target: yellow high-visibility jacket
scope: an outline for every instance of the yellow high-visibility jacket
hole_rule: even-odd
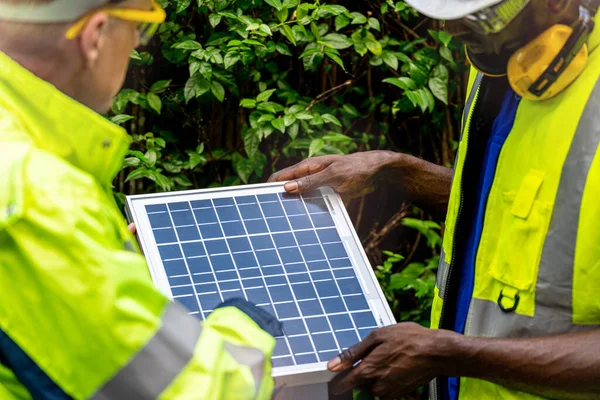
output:
[[[600,329],[600,303],[597,295],[600,278],[600,158],[598,148],[600,141],[600,51],[596,49],[600,43],[600,28],[596,27],[588,42],[591,53],[586,68],[574,83],[556,97],[545,101],[521,100],[513,127],[501,152],[486,207],[482,235],[476,255],[473,296],[466,321],[465,335],[484,337],[534,337]],[[460,238],[460,229],[470,211],[461,206],[466,161],[469,157],[469,143],[473,128],[471,122],[481,108],[482,93],[489,90],[490,78],[472,72],[463,122],[463,130],[456,163],[432,313],[432,328],[453,329],[447,323],[445,302],[457,286],[453,272],[456,263],[455,246]],[[540,397],[510,389],[486,381],[461,377],[459,395],[460,400],[499,399],[536,399]],[[440,395],[440,379],[431,384],[431,397],[437,399]]]
[[[170,302],[155,289],[145,262],[113,199],[111,181],[120,169],[130,141],[125,131],[33,75],[4,54],[0,53],[0,399],[170,399],[269,399],[273,388],[270,357],[276,341],[247,315],[234,306],[217,309],[202,325],[179,305]]]

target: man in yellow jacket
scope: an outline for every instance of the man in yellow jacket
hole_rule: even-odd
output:
[[[454,171],[405,155],[388,152],[371,152],[311,159],[272,176],[273,180],[294,180],[285,187],[294,193],[329,184],[345,195],[359,195],[371,189],[378,182],[388,182],[410,200],[447,220],[433,305],[431,330],[412,324],[400,324],[375,331],[372,335],[328,364],[332,371],[351,370],[337,384],[336,390],[343,392],[362,384],[384,399],[395,399],[434,378],[429,390],[431,399],[596,399],[600,397],[600,302],[597,297],[600,278],[600,151],[600,27],[593,27],[600,0],[406,0],[409,4],[430,17],[447,20],[446,27],[465,43],[472,69],[463,119],[461,139]]]
[[[130,53],[140,42],[144,43],[166,17],[164,11],[152,0],[0,0],[0,399],[226,399],[269,399],[273,388],[270,357],[275,342],[273,335],[282,334],[279,323],[260,309],[239,299],[225,302],[202,324],[178,305],[170,302],[154,288],[146,264],[113,199],[110,182],[121,168],[130,140],[124,131],[98,114],[106,112],[123,82]]]

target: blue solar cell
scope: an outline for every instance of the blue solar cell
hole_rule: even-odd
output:
[[[191,204],[192,208],[196,209],[197,208],[213,208],[211,200],[197,200],[195,201],[191,201]]]
[[[311,230],[309,231],[303,231],[295,232],[294,234],[299,245],[303,246],[304,245],[319,244],[319,241],[315,231]]]
[[[169,213],[164,212],[166,213],[162,213],[148,214],[148,219],[149,217],[150,224],[153,229],[160,228],[171,228],[172,224],[171,219]]]
[[[288,275],[288,280],[289,278],[290,283],[305,283],[310,282],[310,278],[308,274],[309,273],[298,273],[300,274],[296,274]]]
[[[222,198],[220,199],[213,199],[213,202],[215,206],[220,206],[235,205],[233,198]]]
[[[273,266],[269,267],[262,267],[261,269],[264,276],[280,275],[284,273],[283,267],[281,266]]]
[[[252,250],[250,243],[246,237],[242,237],[240,238],[231,238],[227,239],[230,249],[232,253],[243,252]]]
[[[358,330],[361,340],[363,340],[376,328],[369,328],[365,329],[360,329]]]
[[[346,296],[345,295],[344,300],[346,303],[347,307],[350,311],[369,310],[369,306],[367,301],[363,294],[359,295],[351,296]]]
[[[369,311],[365,312],[352,313],[352,317],[354,321],[357,328],[364,328],[377,326],[377,324],[373,316],[372,312]]]
[[[195,296],[188,296],[186,297],[181,297],[176,299],[176,301],[183,305],[185,307],[190,311],[188,312],[196,312],[200,311],[200,309],[197,301]]]
[[[343,258],[348,257],[347,253],[344,247],[343,243],[332,243],[328,244],[324,244],[323,247],[328,258],[330,259]]]
[[[317,190],[312,190],[304,193],[302,194],[302,198],[306,199],[315,198],[321,198],[323,197],[322,194],[319,189],[315,189]]]
[[[249,278],[258,277],[262,276],[260,268],[249,268],[247,269],[241,269],[238,271],[241,278]]]
[[[238,289],[242,289],[240,281],[229,281],[227,282],[218,282],[221,291],[226,291]]]
[[[333,271],[336,279],[346,278],[357,277],[353,268],[344,268],[342,269],[337,269]]]
[[[326,261],[319,261],[315,262],[307,262],[309,270],[314,271],[329,270],[330,268],[329,263]]]
[[[341,242],[341,239],[336,229],[332,229],[330,228],[328,229],[321,229],[317,230],[317,233],[321,242],[322,243],[326,243]]]
[[[197,274],[193,274],[192,277],[194,283],[197,284],[214,283],[216,282],[215,275],[212,273],[199,273]]]
[[[177,287],[171,288],[172,293],[174,297],[185,296],[192,295],[194,294],[194,290],[193,286],[189,286]]]
[[[154,237],[157,244],[175,243],[177,242],[177,238],[173,229],[156,229],[158,230],[153,230]]]
[[[282,233],[278,234],[274,234],[273,237],[274,242],[275,240],[275,244],[278,248],[296,246],[296,242],[293,234],[291,233]]]
[[[314,281],[318,281],[331,280],[333,279],[333,275],[332,275],[331,271],[318,271],[314,272],[311,272],[311,276]]]
[[[344,295],[353,294],[357,294],[362,293],[361,289],[360,284],[356,278],[351,278],[347,279],[343,279],[337,280],[338,285],[342,294]]]
[[[210,272],[212,271],[207,257],[203,257],[199,258],[195,258],[186,260],[187,263],[189,267],[191,273],[203,273]]]
[[[178,286],[191,285],[191,281],[189,276],[187,275],[185,276],[173,277],[169,277],[168,280],[171,287]]]
[[[268,229],[266,224],[264,220],[260,219],[255,219],[257,220],[245,220],[244,223],[246,227],[248,234],[254,234],[267,233]]]
[[[169,202],[168,207],[170,211],[187,210],[190,208],[190,204],[187,202],[176,202],[174,203],[170,203]]]
[[[306,301],[303,301],[298,303],[302,314],[304,316],[310,316],[323,315],[324,313],[322,308],[318,300],[310,300]]]
[[[306,334],[307,332],[306,327],[302,319],[291,319],[293,320],[288,320],[283,322],[283,325],[284,333],[289,336],[292,335],[297,335]]]
[[[328,313],[336,313],[343,312],[347,311],[345,305],[343,301],[340,297],[337,297],[333,298],[321,299],[324,308],[327,314]]]
[[[245,300],[244,292],[241,290],[232,290],[234,291],[230,291],[222,292],[223,301],[236,298],[239,299],[243,299]]]
[[[199,227],[201,234],[204,239],[208,239],[219,238],[223,237],[223,233],[219,224],[209,224],[205,225],[199,225]]]
[[[196,293],[201,294],[217,292],[218,291],[217,284],[215,283],[205,283],[201,284],[197,284],[193,287],[195,287]]]
[[[213,208],[205,208],[203,209],[196,209],[193,211],[197,222],[198,224],[202,224],[217,223],[218,221],[217,216]]]
[[[305,202],[306,207],[309,212],[309,213],[313,214],[314,213],[318,213],[329,212],[328,206],[323,198],[315,198],[311,199],[306,199]]]
[[[314,344],[318,351],[327,351],[331,350],[336,351],[338,347],[335,341],[334,337],[332,333],[322,333],[318,334],[311,334]]]
[[[281,356],[288,355],[290,354],[290,350],[285,339],[286,338],[277,338],[275,348],[273,352],[273,356]]]
[[[277,217],[275,218],[269,218],[266,220],[268,225],[271,232],[283,232],[290,231],[290,227],[288,222],[286,218],[284,217]]]
[[[326,317],[317,317],[315,318],[308,318],[306,319],[306,323],[310,332],[313,333],[323,332],[327,332],[331,331],[331,328]],[[303,303],[298,303],[301,304]]]
[[[244,279],[242,282],[243,287],[246,288],[255,288],[264,287],[264,282],[262,278],[255,278],[253,279]]]
[[[272,366],[276,368],[295,365],[292,357],[282,357],[280,358],[276,358],[272,359]]]
[[[284,217],[285,215],[283,208],[279,202],[271,202],[269,203],[261,203],[261,207],[264,215],[266,217]]]
[[[276,265],[280,264],[279,258],[277,252],[274,250],[261,250],[263,251],[258,251],[256,252],[256,256],[260,265],[263,266],[267,266]]]
[[[334,330],[350,329],[354,329],[354,326],[349,314],[334,314],[336,315],[331,315],[328,317],[331,324]]]
[[[292,264],[286,264],[284,267],[287,274],[294,274],[308,271],[305,263],[294,263]]]
[[[177,211],[175,212],[171,212],[171,216],[174,224],[176,226],[184,226],[195,225],[196,223],[194,217],[194,216],[191,211]]]
[[[327,362],[332,359],[338,356],[340,352],[336,351],[327,351],[325,352],[319,352],[318,355],[320,361],[323,362]]]
[[[145,208],[147,213],[164,212],[168,211],[166,204],[157,204],[155,205],[146,205]]]
[[[246,232],[244,228],[244,226],[241,222],[237,221],[238,222],[228,222],[222,223],[222,227],[224,232],[227,237],[237,236],[241,236],[246,234]]]
[[[311,218],[315,227],[316,228],[320,228],[331,227],[335,226],[335,224],[330,214],[326,213],[321,213],[323,214],[311,214]]]
[[[303,255],[305,260],[308,261],[312,261],[325,260],[326,258],[320,245],[310,245],[308,246],[303,246],[301,247],[302,255]]]
[[[314,289],[312,285],[313,284],[309,284],[303,283],[305,284],[296,284],[292,286],[296,299],[300,300],[309,299],[313,299],[317,297]]]
[[[228,207],[217,207],[216,210],[219,218],[221,222],[235,221],[239,221],[241,219],[236,207],[235,206],[232,206]]]
[[[278,195],[276,194],[260,194],[262,195],[257,195],[259,202],[267,202],[278,201],[279,199]]]
[[[200,236],[199,231],[196,225],[188,227],[178,227],[176,230],[180,241],[187,241],[200,240]]]
[[[222,300],[219,294],[214,293],[212,294],[203,294],[198,296],[198,298],[202,307],[203,311],[212,310],[222,302]]]
[[[316,282],[314,284],[318,293],[322,297],[326,297],[339,296],[340,294],[336,284],[333,280],[326,281]]]
[[[205,246],[206,246],[206,250],[209,255],[217,254],[221,254],[228,253],[229,251],[226,240],[219,239],[221,240],[209,240],[204,242]]]
[[[285,264],[288,263],[292,263],[301,262],[303,261],[302,256],[298,248],[296,247],[291,247],[289,248],[280,248],[279,250],[279,254],[283,263]]]
[[[278,275],[280,276],[270,276],[265,278],[265,283],[266,281],[267,286],[279,285],[284,284],[288,284],[287,278],[283,275]]]
[[[210,260],[214,270],[217,271],[221,271],[235,269],[235,267],[232,259],[230,255],[219,255],[215,256],[210,256]]]
[[[311,221],[308,216],[300,215],[302,216],[290,216],[289,219],[291,225],[294,230],[311,229],[312,225]]]
[[[330,260],[331,269],[332,268],[334,269],[339,268],[343,268],[352,267],[352,265],[351,261],[347,258],[346,259]]]
[[[312,344],[308,335],[300,336],[292,337],[288,338],[289,343],[292,350],[295,354],[300,353],[305,353],[314,352]]]
[[[217,272],[215,273],[217,281],[231,280],[238,279],[237,271],[233,270],[235,271],[227,271]]]
[[[250,204],[258,202],[257,201],[256,196],[252,196],[254,195],[250,196],[243,196],[235,197],[235,200],[238,205],[246,204]]]
[[[274,303],[290,301],[293,301],[293,296],[291,290],[289,286],[272,286],[268,288],[271,296],[271,298]]]
[[[249,205],[243,205],[239,206],[239,209],[242,216],[244,220],[253,219],[263,218],[263,216],[261,212],[261,210],[257,204],[253,204]]]
[[[288,216],[299,215],[306,214],[306,210],[302,201],[300,200],[291,200],[287,201],[283,201],[282,203],[285,210]]]
[[[299,312],[296,305],[292,302],[288,303],[284,303],[276,304],[275,306],[277,313],[277,314],[281,320],[282,319],[295,318],[300,316]]]
[[[262,287],[259,288],[249,289],[246,292],[249,301],[255,304],[261,304],[270,303],[271,301],[268,293],[266,288]]]
[[[188,243],[182,243],[181,246],[186,257],[195,257],[202,256],[206,255],[206,253],[202,242],[190,242]]]
[[[261,235],[257,236],[254,236],[250,237],[251,242],[254,249],[255,250],[273,249],[274,247],[273,241],[269,235]]]
[[[238,269],[251,268],[258,266],[254,253],[250,252],[246,252],[244,253],[234,253],[233,256],[235,264]]]
[[[300,199],[300,196],[295,194],[292,194],[285,192],[281,193],[279,193],[279,198],[282,200],[291,200]]]
[[[318,362],[317,356],[314,354],[300,354],[302,355],[297,355],[295,356],[297,364],[300,365],[314,363]]]
[[[158,246],[158,249],[162,260],[178,259],[183,257],[182,256],[181,251],[179,245],[161,245],[163,246]]]

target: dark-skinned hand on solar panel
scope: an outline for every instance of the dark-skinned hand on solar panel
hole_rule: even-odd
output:
[[[355,268],[341,238],[325,199],[319,191],[300,196],[281,193],[272,193],[197,200],[166,202],[144,206],[173,298],[188,308],[191,314],[203,320],[223,301],[233,298],[245,298],[273,315],[283,323],[284,336],[276,338],[276,346],[272,359],[274,367],[281,367],[326,362],[365,337],[379,325],[364,293]]]

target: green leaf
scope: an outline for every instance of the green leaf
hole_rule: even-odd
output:
[[[169,87],[172,80],[162,80],[155,82],[151,87],[151,89],[150,89],[152,93],[156,93],[158,94],[163,92]]]
[[[229,69],[237,63],[240,59],[239,53],[237,52],[229,52],[225,55],[224,60],[224,65],[225,69]]]
[[[138,51],[134,49],[131,53],[130,55],[130,59],[138,61],[142,61],[142,59]]]
[[[225,90],[221,83],[217,81],[212,81],[211,87],[211,91],[214,96],[221,102],[223,102],[225,97]]]
[[[249,159],[252,159],[258,151],[261,140],[257,133],[254,129],[249,129],[244,132],[243,137],[245,151]]]
[[[381,30],[380,23],[378,20],[372,17],[371,17],[369,18],[368,19],[368,25],[373,29],[379,31]]]
[[[438,37],[440,41],[444,46],[448,47],[448,46],[452,40],[453,37],[448,32],[444,31],[439,31],[439,33]]]
[[[420,89],[419,90],[420,94],[423,99],[424,104],[426,105],[429,110],[429,112],[433,112],[433,111],[435,107],[435,100],[433,95],[429,89],[427,88],[422,88]]]
[[[279,117],[281,118],[274,119],[271,123],[274,128],[278,129],[281,133],[285,133],[286,125],[284,119],[285,118]]]
[[[431,78],[428,85],[433,95],[445,104],[448,105],[448,88],[446,82],[439,78]]]
[[[272,89],[264,91],[257,96],[257,102],[264,102],[269,100],[269,99],[276,90],[277,89]]]
[[[346,15],[341,14],[335,17],[335,27],[336,31],[338,31],[344,28],[350,24],[350,19],[345,16]]]
[[[312,32],[314,36],[316,41],[319,41],[321,36],[317,25],[313,22],[311,22],[310,27]]]
[[[237,153],[235,153],[233,161],[233,166],[237,174],[243,183],[247,184],[249,179],[252,174],[254,170],[252,163],[249,159],[243,157]]]
[[[116,115],[111,118],[111,122],[112,122],[119,125],[130,120],[134,119],[134,117],[130,115],[120,114],[118,115]]]
[[[282,6],[281,0],[265,0],[266,3],[275,8],[278,10],[281,10]]]
[[[398,87],[405,90],[413,90],[417,87],[416,86],[413,80],[407,77],[403,77],[399,78],[387,78],[383,80],[384,83],[388,83]]]
[[[276,14],[277,18],[280,23],[285,23],[283,22],[287,21],[289,15],[289,11],[287,7],[283,7],[282,9],[276,12]]]
[[[209,15],[209,22],[212,27],[215,28],[219,25],[222,19],[222,16],[218,14],[214,14],[214,13]]]
[[[324,140],[322,139],[315,139],[311,141],[309,149],[309,157],[311,157],[320,152],[323,148],[325,144]]]
[[[148,93],[147,98],[149,106],[160,115],[161,113],[162,105],[162,101],[159,96],[154,93]]]
[[[314,118],[311,114],[305,111],[304,111],[296,114],[295,117],[300,120],[310,120]]]
[[[206,79],[200,74],[196,74],[195,77],[195,97],[199,97],[208,92],[211,88],[211,82]]]
[[[283,55],[292,56],[292,54],[287,44],[283,43],[277,43],[276,46],[276,51]]]
[[[351,24],[363,24],[367,22],[367,17],[366,17],[362,14],[358,12],[352,12],[351,15],[353,17],[353,21],[352,19]]]
[[[324,114],[320,116],[324,121],[341,127],[342,125],[340,121],[334,116],[330,114]]]
[[[283,25],[281,29],[282,34],[295,46],[297,45],[296,41],[295,36],[291,28],[287,25]]]
[[[189,78],[186,83],[184,89],[184,97],[186,101],[186,105],[192,98],[196,97],[196,75],[194,75]]]
[[[210,63],[206,62],[201,62],[199,66],[199,71],[201,75],[205,78],[209,80],[212,79],[212,66]]]
[[[382,46],[380,42],[376,40],[368,40],[364,43],[369,51],[370,51],[375,55],[381,55],[383,50]]]
[[[191,3],[191,0],[177,0],[177,6],[176,13],[178,14],[182,12],[188,8]]]
[[[198,50],[202,48],[201,44],[193,40],[185,40],[187,41],[180,42],[173,45],[172,48],[187,50]]]
[[[259,30],[265,33],[270,36],[272,36],[272,32],[269,26],[265,24],[261,24],[259,28]]]
[[[331,52],[325,51],[325,55],[331,59],[338,64],[341,68],[345,70],[345,67],[342,59],[336,54]]]
[[[256,107],[256,100],[252,99],[242,99],[240,103],[240,106],[244,108],[247,108],[252,109]]]
[[[293,115],[285,115],[284,118],[284,123],[286,127],[288,127],[295,123],[297,120],[297,118]]]
[[[444,83],[448,83],[449,79],[449,71],[447,67],[442,64],[439,64],[438,66],[434,68],[433,73],[433,77],[436,78],[440,78]]]
[[[398,58],[392,52],[384,51],[382,54],[382,58],[386,65],[395,70],[397,70],[399,66]]]
[[[352,138],[340,133],[336,133],[332,134],[324,135],[323,139],[327,141],[334,142],[345,142],[352,141]]]
[[[322,17],[337,16],[342,14],[348,12],[348,9],[346,7],[339,5],[323,5],[322,7],[321,5],[319,16]]]
[[[448,47],[441,47],[439,51],[441,57],[450,62],[452,62],[454,61],[453,57],[452,52]]]
[[[353,43],[347,36],[342,34],[336,33],[330,33],[322,38],[322,42],[327,46],[336,49],[345,49],[351,47]]]

